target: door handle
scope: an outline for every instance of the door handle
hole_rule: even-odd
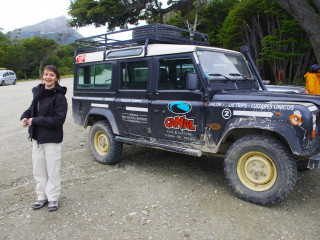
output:
[[[123,111],[127,108],[123,107],[117,107],[117,110],[122,111]]]
[[[165,110],[157,109],[156,110],[155,108],[154,113],[160,113],[164,114],[165,112]]]

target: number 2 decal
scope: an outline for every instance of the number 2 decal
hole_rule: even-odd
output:
[[[230,119],[232,114],[230,109],[226,108],[224,109],[223,109],[222,113],[222,117],[225,119]]]

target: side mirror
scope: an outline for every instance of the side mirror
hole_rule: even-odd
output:
[[[196,73],[189,72],[187,75],[186,86],[187,89],[190,90],[194,90],[198,88],[198,78]]]

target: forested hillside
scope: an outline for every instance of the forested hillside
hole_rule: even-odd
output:
[[[59,67],[62,75],[73,74],[73,66],[74,44],[62,45],[54,40],[36,36],[32,38],[28,38],[21,40],[15,38],[11,39],[10,34],[5,34],[0,31],[0,67],[3,68],[10,69],[16,72],[18,79],[40,78],[43,67],[48,64],[53,64]]]

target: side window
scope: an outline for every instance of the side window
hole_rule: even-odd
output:
[[[190,72],[195,72],[195,70],[194,66],[190,57],[187,57],[183,58],[176,58],[164,59],[160,60],[159,64],[158,83],[158,88],[161,90],[169,90],[173,89],[178,90],[185,90],[186,88],[186,82],[187,74]]]
[[[120,67],[121,69],[121,78],[120,89],[136,89],[145,90],[147,89],[148,75],[149,71],[148,66],[148,62],[146,61],[140,61],[138,62],[127,62],[121,63]]]
[[[110,89],[111,87],[112,69],[112,65],[111,63],[107,63],[105,64],[93,65],[91,66],[79,67],[79,74],[78,87],[81,88],[99,88]]]

